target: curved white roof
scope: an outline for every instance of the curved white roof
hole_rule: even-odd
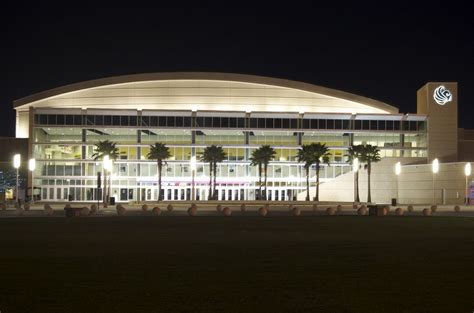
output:
[[[281,79],[249,75],[221,73],[197,72],[175,72],[171,73],[154,73],[120,76],[94,80],[73,84],[38,93],[15,101],[14,106],[17,111],[26,111],[32,106],[36,108],[62,108],[113,109],[172,110],[224,111],[281,112],[330,113],[376,113],[389,114],[398,113],[398,109],[385,103],[368,98],[341,91],[305,83]]]

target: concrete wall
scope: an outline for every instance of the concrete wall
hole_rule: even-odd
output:
[[[464,203],[465,195],[465,180],[464,169],[465,163],[441,163],[439,172],[435,175],[432,174],[431,165],[432,164],[402,166],[402,173],[398,179],[399,197],[401,203],[412,204],[427,204],[433,202],[433,189],[434,191],[435,203],[442,204],[444,199],[444,204],[460,204]],[[468,181],[470,183],[472,176]]]
[[[431,204],[433,200],[433,190],[435,195],[435,203],[442,204],[444,199],[444,204],[464,204],[465,190],[464,163],[441,163],[439,173],[435,176],[433,189],[433,176],[430,164],[407,165],[407,163],[416,163],[421,162],[426,163],[426,159],[422,158],[417,159],[409,158],[384,158],[382,161],[373,165],[371,180],[372,203],[391,203],[391,198],[397,198],[397,202],[403,204]],[[320,185],[320,201],[354,201],[354,180],[353,171],[337,177],[333,180]],[[362,169],[359,175],[359,193],[361,202],[367,202],[367,171]],[[402,173],[397,177],[394,172],[395,165],[399,160],[402,164]],[[307,193],[303,192],[298,195],[298,200],[304,200]],[[315,189],[313,185],[310,190],[310,198],[314,197]]]
[[[434,158],[439,158],[440,162],[453,162],[457,161],[458,140],[458,112],[457,108],[458,104],[457,87],[457,83],[453,82],[429,82],[417,91],[417,114],[428,114],[427,130],[428,152],[428,159],[430,163]],[[442,105],[436,103],[433,96],[436,88],[443,86],[452,93],[452,100]]]

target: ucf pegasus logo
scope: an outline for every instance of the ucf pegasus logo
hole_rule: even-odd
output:
[[[441,85],[435,89],[433,95],[433,97],[436,103],[437,103],[440,105],[444,105],[447,103],[452,101],[452,93],[442,85]]]

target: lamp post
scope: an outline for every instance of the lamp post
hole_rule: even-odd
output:
[[[396,199],[398,202],[398,196],[399,192],[398,187],[398,178],[401,173],[401,163],[399,162],[398,161],[395,165],[395,169],[396,179],[395,177],[396,183]]]
[[[31,171],[31,203],[34,204],[34,172],[36,168],[36,160],[33,158],[31,158],[28,163],[29,170]]]
[[[439,161],[437,158],[432,161],[432,170],[433,176],[432,182],[433,180],[432,193],[432,203],[433,205],[437,204],[434,202],[436,201],[435,196],[435,176],[439,171]]]
[[[469,205],[469,195],[468,182],[468,178],[471,174],[471,166],[470,162],[467,162],[464,168],[465,178],[465,192],[466,190],[465,197],[465,204],[468,205]]]
[[[352,164],[354,175],[354,198],[356,203],[359,203],[360,201],[358,190],[358,176],[359,164],[359,160],[357,157],[353,159],[353,164]]]
[[[191,200],[194,201],[195,201],[195,180],[196,162],[196,156],[192,156],[190,161],[190,165],[191,169],[192,180],[191,184],[192,184],[191,196]]]
[[[20,205],[19,192],[19,170],[21,163],[21,155],[19,154],[15,154],[13,158],[13,165],[16,170],[16,188],[15,192],[16,200]]]

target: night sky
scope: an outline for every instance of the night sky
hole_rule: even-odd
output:
[[[402,113],[416,112],[416,90],[429,81],[459,81],[460,127],[474,128],[473,114],[474,96],[474,14],[470,6],[450,1],[431,1],[417,8],[415,2],[383,1],[384,8],[355,1],[352,6],[336,5],[337,1],[328,1],[326,6],[297,5],[287,1],[282,7],[273,2],[272,6],[242,3],[240,7],[208,5],[197,1],[192,7],[180,1],[175,7],[144,7],[138,8],[96,5],[92,7],[53,7],[34,5],[3,9],[0,14],[1,38],[0,64],[2,79],[0,90],[0,136],[15,136],[13,100],[41,91],[71,83],[110,76],[148,72],[175,71],[217,71],[261,75],[302,81],[342,90],[377,99],[398,107]]]

